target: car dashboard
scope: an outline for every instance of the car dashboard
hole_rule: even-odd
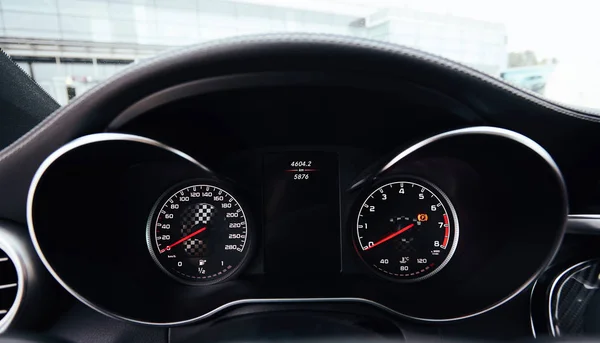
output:
[[[77,327],[120,322],[110,338],[142,330],[150,342],[181,342],[196,337],[220,337],[232,327],[283,327],[297,323],[305,334],[330,334],[321,325],[342,334],[374,334],[385,337],[431,335],[435,337],[522,338],[559,334],[556,316],[546,312],[548,306],[558,307],[558,289],[579,290],[575,280],[596,278],[599,163],[592,157],[598,146],[597,119],[590,114],[547,101],[453,62],[401,47],[341,37],[292,35],[228,40],[169,54],[136,66],[62,108],[0,154],[0,184],[12,198],[0,199],[0,216],[8,220],[4,226],[28,247],[21,249],[40,277],[32,282],[21,273],[19,283],[53,288],[58,295],[48,314],[64,313],[60,319],[30,319],[24,311],[38,300],[26,300],[13,321],[16,328],[44,327],[47,333],[72,340],[95,339],[76,332]],[[254,315],[260,324],[243,321]],[[323,324],[335,317],[337,324]]]

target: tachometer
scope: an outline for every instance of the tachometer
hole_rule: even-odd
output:
[[[170,190],[157,202],[149,220],[147,238],[151,254],[157,264],[168,274],[185,283],[206,284],[218,282],[230,277],[237,272],[247,259],[250,242],[248,219],[244,210],[238,201],[230,193],[215,185],[203,183],[193,183]]]
[[[397,280],[415,281],[427,278],[438,272],[448,263],[456,248],[459,234],[458,221],[452,205],[446,196],[436,187],[419,180],[413,181],[397,181],[385,184],[374,190],[362,204],[358,213],[355,230],[355,245],[358,253],[368,266],[379,274]]]

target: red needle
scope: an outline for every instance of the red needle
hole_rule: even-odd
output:
[[[174,243],[159,251],[161,254],[168,250],[189,239],[193,237],[206,230],[206,227],[203,227],[192,233],[180,239]]]
[[[399,235],[408,230],[414,226],[414,224],[410,224],[396,232],[393,233],[385,237],[372,245],[367,247],[364,251],[368,250],[377,246]]]

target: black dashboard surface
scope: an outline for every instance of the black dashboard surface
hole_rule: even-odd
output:
[[[596,117],[548,102],[462,66],[409,49],[347,38],[300,36],[291,39],[275,36],[246,41],[242,39],[193,48],[147,62],[85,95],[49,118],[31,133],[0,153],[0,187],[13,196],[0,198],[0,216],[25,226],[27,190],[36,169],[49,154],[69,141],[87,134],[107,132],[147,137],[187,154],[208,168],[224,182],[233,184],[252,211],[261,243],[269,240],[267,225],[278,217],[266,215],[264,195],[270,193],[270,165],[288,161],[320,158],[338,178],[337,187],[315,194],[322,198],[339,191],[340,205],[329,209],[339,213],[339,236],[333,235],[324,241],[340,241],[331,254],[341,256],[338,262],[320,268],[307,268],[303,262],[318,263],[318,257],[300,258],[298,245],[288,250],[295,255],[288,265],[281,261],[287,249],[269,250],[278,257],[270,262],[260,247],[238,282],[224,283],[221,288],[232,288],[231,300],[247,293],[255,297],[308,298],[355,298],[352,288],[370,288],[373,280],[378,286],[370,291],[378,303],[385,303],[386,292],[409,292],[399,297],[405,302],[415,301],[415,307],[408,307],[415,317],[426,317],[442,288],[433,276],[424,287],[382,282],[365,270],[355,255],[347,225],[358,195],[347,192],[399,153],[420,141],[449,131],[485,125],[510,130],[532,139],[550,154],[564,175],[572,213],[585,213],[598,207],[597,196],[588,185],[598,183],[596,162],[588,157],[600,146]],[[426,174],[445,186],[444,174],[451,175],[461,169],[459,164],[435,174],[435,159],[443,154],[482,168],[489,175],[495,167],[507,174],[497,189],[483,187],[499,197],[517,194],[508,186],[513,179],[517,187],[533,187],[546,177],[533,161],[536,157],[517,147],[485,140],[456,140],[423,152],[399,171]],[[528,288],[509,302],[489,312],[453,323],[426,324],[393,315],[391,320],[404,326],[405,335],[413,331],[449,335],[516,338],[530,336]],[[503,283],[487,277],[471,285],[488,287],[489,293],[476,298],[472,292],[447,301],[448,311],[441,309],[432,317],[452,317],[460,303],[492,303],[506,293],[503,287],[517,289],[523,282]],[[550,212],[547,225],[560,234],[560,206],[553,202],[555,189],[541,200]],[[537,248],[534,234],[544,228],[533,228],[516,247],[499,244],[501,253]],[[184,167],[180,173],[156,183],[157,194],[194,173]],[[158,196],[154,195],[136,205],[141,215],[127,224],[146,222],[148,209]],[[251,314],[254,308],[269,305],[259,303],[226,309],[214,314],[214,320],[239,310]],[[537,241],[543,252],[530,265],[543,265],[554,235]],[[86,298],[92,306],[105,310],[118,302],[118,297],[99,306],[107,297],[98,294]],[[502,270],[501,254],[488,257],[501,275],[519,274],[511,264]],[[223,300],[191,291],[191,299],[219,306]],[[535,218],[519,212],[521,204],[516,200],[514,208],[500,207],[521,214],[507,217],[527,223]],[[52,332],[78,341],[79,337],[58,321]],[[89,167],[113,155],[128,157],[125,149],[117,155],[97,150],[98,161],[89,161]],[[138,269],[149,270],[149,276],[161,276],[149,258]],[[161,329],[148,329],[149,341],[166,340]],[[317,305],[276,304],[280,310],[300,306],[303,311]],[[119,291],[119,281],[91,280]],[[160,176],[178,169],[159,165],[155,170]],[[298,241],[314,252],[313,240],[305,237]],[[360,310],[344,308],[366,306],[351,303],[335,305],[350,312]],[[487,209],[479,206],[478,216],[472,215],[475,224]],[[314,215],[321,221],[335,221],[337,217]],[[152,189],[152,178],[136,180]],[[72,262],[80,268],[97,260]],[[143,166],[146,151],[135,151]],[[89,177],[108,178],[111,173],[100,172]],[[159,286],[172,285],[167,281],[152,279]],[[110,267],[98,268],[99,275],[110,272]],[[99,229],[106,221],[100,220],[90,226]],[[422,309],[418,309],[418,300],[430,303]],[[462,180],[476,181],[466,171]],[[447,185],[442,189],[452,196],[452,187]],[[140,317],[145,310],[142,306],[134,314]],[[72,161],[65,165],[77,168],[81,165]],[[98,182],[111,191],[110,182]],[[135,253],[145,254],[143,243]],[[311,222],[308,217],[296,229]],[[508,206],[499,200],[493,206]],[[69,233],[69,223],[60,229]],[[531,172],[540,171],[539,181]],[[199,327],[212,323],[203,319]],[[55,218],[45,214],[49,224]],[[171,329],[171,335],[185,328]],[[453,281],[441,271],[440,277]],[[411,291],[420,296],[411,300]],[[299,272],[290,274],[286,266]],[[450,153],[452,147],[463,150]],[[106,195],[99,191],[98,200]]]

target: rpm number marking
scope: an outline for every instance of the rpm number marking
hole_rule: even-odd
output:
[[[370,193],[361,205],[357,218],[355,236],[357,250],[361,258],[374,270],[386,276],[404,280],[420,280],[435,274],[448,263],[456,247],[458,240],[458,224],[452,206],[445,195],[434,186],[423,182],[403,181],[396,181],[381,186]]]

